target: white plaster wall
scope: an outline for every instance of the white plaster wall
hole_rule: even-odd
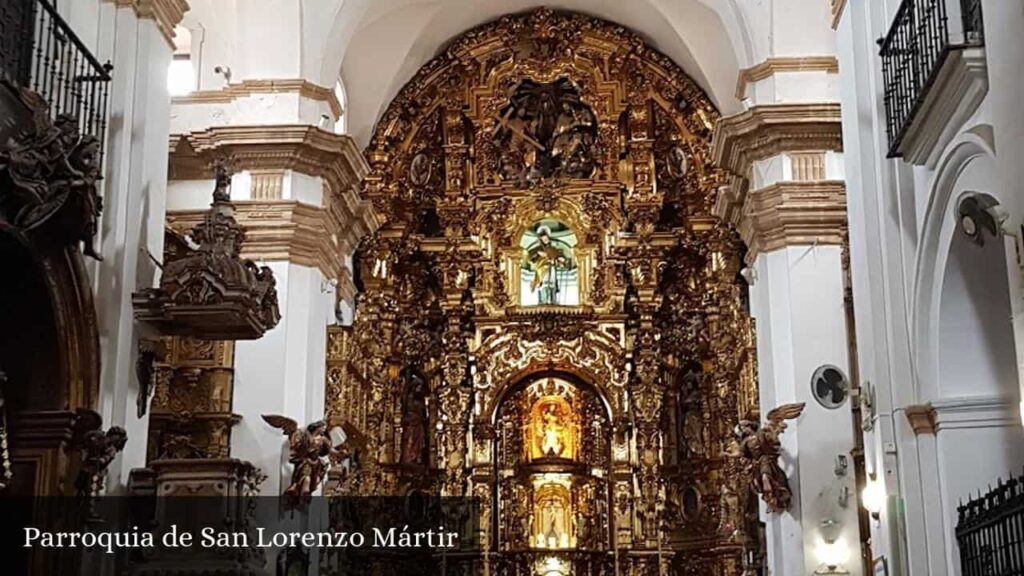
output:
[[[822,364],[831,364],[849,373],[842,277],[841,248],[834,246],[792,246],[759,255],[754,266],[758,277],[751,289],[751,310],[758,323],[758,355],[762,413],[785,403],[805,402],[804,414],[783,435],[784,463],[795,496],[793,510],[777,515],[762,514],[769,533],[769,565],[773,574],[809,574],[820,567],[815,550],[822,538],[821,525],[826,519],[839,523],[839,539],[851,549],[851,559],[845,567],[853,574],[863,574],[857,552],[859,536],[855,498],[851,498],[846,507],[839,505],[840,496],[844,489],[853,497],[855,488],[852,470],[843,478],[833,473],[838,455],[849,455],[854,446],[852,422],[848,403],[837,410],[824,409],[812,396],[811,375]]]
[[[104,420],[104,426],[119,425],[127,429],[129,442],[109,470],[108,491],[121,492],[132,468],[144,466],[149,416],[137,417],[136,406],[139,390],[133,371],[138,339],[146,329],[134,322],[130,294],[157,281],[157,271],[146,253],[162,255],[165,212],[167,140],[170,103],[166,88],[166,73],[172,51],[152,20],[137,18],[133,9],[98,0],[59,1],[56,7],[80,39],[100,62],[109,62],[114,66],[109,87],[109,109],[104,176],[101,186],[104,208],[96,241],[104,260],[87,264],[93,282],[101,352],[101,383],[97,409]]]
[[[839,55],[853,282],[862,386],[869,383],[875,392],[875,419],[865,439],[867,467],[884,479],[893,504],[872,527],[872,545],[876,557],[887,557],[892,574],[960,574],[954,534],[956,503],[1021,466],[1021,427],[1013,410],[1019,385],[1014,369],[1021,343],[1007,328],[1014,310],[1019,310],[1019,277],[1013,243],[992,239],[989,258],[970,253],[954,258],[965,246],[954,244],[956,202],[964,191],[981,192],[998,198],[1008,212],[1007,229],[1019,229],[1022,126],[1018,103],[1024,86],[1018,73],[1024,54],[1020,32],[1024,11],[1010,3],[993,0],[984,3],[990,91],[974,116],[968,119],[934,166],[912,167],[902,161],[886,159],[885,114],[882,97],[881,66],[874,40],[886,33],[898,2],[849,2],[836,36]],[[904,414],[905,406],[930,403],[937,408],[938,434],[915,436]],[[965,279],[951,264],[960,261],[974,277]],[[900,523],[892,515],[901,505],[906,510]],[[1002,256],[1010,265],[998,266]]]
[[[326,325],[333,320],[334,295],[318,270],[282,262],[273,262],[268,264],[275,273],[282,319],[279,325],[258,340],[236,342],[233,410],[242,416],[242,421],[232,430],[231,447],[233,457],[249,461],[263,470],[269,477],[260,488],[264,495],[279,495],[289,483],[291,466],[288,462],[287,438],[262,420],[262,414],[280,414],[296,420],[302,427],[324,416]]]

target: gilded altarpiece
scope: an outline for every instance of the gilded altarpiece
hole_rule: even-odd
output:
[[[541,10],[500,19],[465,33],[415,75],[386,110],[365,153],[372,168],[363,192],[387,222],[363,242],[356,255],[357,298],[354,325],[330,332],[327,391],[329,416],[357,424],[366,439],[352,469],[335,473],[334,492],[364,494],[405,494],[413,491],[476,496],[482,504],[482,554],[471,572],[505,574],[650,574],[741,575],[759,552],[754,502],[725,453],[739,418],[757,418],[757,397],[752,329],[739,274],[743,248],[735,232],[710,214],[724,175],[709,164],[711,128],[718,114],[704,93],[674,63],[619,26],[580,15]]]

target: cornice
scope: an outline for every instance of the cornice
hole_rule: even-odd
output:
[[[174,29],[181,21],[185,13],[190,9],[186,0],[101,0],[107,3],[112,3],[120,7],[132,7],[139,19],[150,19],[154,20],[161,34],[173,50],[175,46],[174,41],[175,34]]]
[[[333,208],[317,206],[292,200],[233,200],[235,208],[235,218],[245,231],[245,238],[240,257],[260,261],[285,261],[319,269],[324,277],[350,281],[350,275],[342,259],[346,251],[343,246],[344,223],[341,214]],[[177,232],[186,233],[202,221],[207,210],[170,210],[167,215],[168,225]]]
[[[748,247],[747,260],[752,263],[759,253],[767,252],[794,245],[843,245],[846,226],[845,184],[841,181],[820,181],[814,182],[786,181],[748,192],[740,217],[739,232]]]
[[[771,57],[751,67],[740,70],[738,77],[735,95],[738,100],[745,99],[748,85],[768,78],[779,73],[802,72],[823,72],[831,74],[838,74],[838,59],[834,56],[808,56],[806,57]]]
[[[292,170],[323,179],[332,191],[340,193],[356,188],[368,172],[369,167],[350,136],[326,131],[308,124],[284,125],[219,126],[184,134],[170,135],[169,180],[209,179],[208,164],[217,157],[229,157],[236,169]]]
[[[208,90],[196,91],[184,96],[177,96],[172,98],[172,104],[178,105],[201,104],[218,104],[229,103],[237,99],[257,94],[275,94],[296,93],[302,98],[326,103],[335,118],[340,118],[344,111],[340,102],[332,89],[316,84],[305,79],[248,79],[241,82],[229,84],[218,90]]]
[[[370,203],[362,199],[359,185],[369,169],[365,159],[358,151],[351,137],[330,132],[308,125],[268,125],[264,126],[227,126],[170,136],[169,180],[206,180],[210,178],[210,166],[215,159],[223,157],[230,158],[233,169],[255,171],[290,170],[322,179],[324,185],[323,206],[314,208],[328,211],[325,223],[328,233],[335,236],[339,253],[352,253],[359,238],[378,229],[382,220]],[[288,200],[266,199],[236,202],[239,212],[251,211],[255,222],[262,214],[273,225],[292,226],[290,219],[294,217],[300,220],[307,215],[303,204]],[[260,249],[265,260],[274,254],[285,254],[279,239]],[[336,270],[333,264],[315,264],[332,277]],[[283,213],[283,206],[290,202],[299,206]],[[299,258],[310,265],[317,260],[311,256]],[[246,226],[246,217],[239,214],[239,222]],[[262,211],[252,206],[272,206]]]
[[[753,162],[786,152],[829,151],[842,149],[840,107],[839,103],[796,103],[792,104],[772,104],[755,106],[743,112],[720,118],[715,126],[712,141],[713,160],[722,167],[740,176],[746,177]]]

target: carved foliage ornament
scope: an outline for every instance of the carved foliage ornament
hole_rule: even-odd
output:
[[[196,226],[192,233],[192,240],[199,246],[170,253],[164,265],[159,289],[144,289],[133,296],[137,318],[156,324],[164,333],[190,336],[212,340],[223,339],[256,339],[275,326],[280,318],[275,278],[271,269],[239,257],[245,233],[234,217],[234,210],[228,191],[230,176],[222,165],[217,170],[213,202],[202,223]]]

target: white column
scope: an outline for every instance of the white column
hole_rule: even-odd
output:
[[[169,118],[170,104],[166,88],[166,71],[171,59],[172,49],[153,20],[139,18],[132,8],[101,4],[103,30],[110,30],[113,45],[101,47],[111,53],[99,55],[101,60],[110,59],[114,66],[111,84],[105,179],[103,183],[104,205],[99,243],[104,260],[94,271],[96,299],[102,357],[100,410],[105,426],[120,425],[128,431],[129,443],[111,468],[108,489],[115,492],[123,489],[131,469],[145,464],[148,417],[139,418],[136,413],[136,402],[139,392],[134,370],[140,327],[134,323],[131,296],[138,289],[152,286],[156,279],[156,270],[146,252],[161,256],[163,249]]]
[[[803,415],[791,423],[783,436],[783,465],[789,477],[794,496],[792,510],[781,514],[769,514],[763,509],[768,539],[769,564],[774,575],[810,574],[822,566],[815,552],[823,539],[822,522],[831,521],[837,524],[837,541],[850,549],[850,561],[843,565],[854,575],[863,573],[859,560],[859,534],[853,465],[850,453],[855,445],[848,404],[834,410],[826,409],[814,399],[811,382],[814,371],[824,364],[836,366],[848,374],[848,350],[843,295],[841,247],[829,245],[816,246],[794,245],[758,255],[754,267],[757,279],[751,289],[751,307],[758,326],[758,353],[762,414],[779,405],[796,402],[806,403]],[[844,476],[835,474],[837,458],[845,456],[849,467]]]
[[[1024,162],[1019,161],[1024,155],[1024,115],[1019,114],[1021,97],[1024,92],[1024,77],[1020,72],[1024,63],[1024,38],[1020,33],[1024,24],[1024,11],[1018,3],[996,0],[982,1],[985,33],[986,55],[989,83],[988,103],[991,107],[998,172],[1003,191],[1000,198],[1009,215],[1005,228],[1018,231],[1024,223]],[[1024,280],[1021,275],[1024,261],[1024,234],[1019,234],[1016,242],[1007,242],[1007,260],[1019,375],[1022,419],[1024,419]]]

